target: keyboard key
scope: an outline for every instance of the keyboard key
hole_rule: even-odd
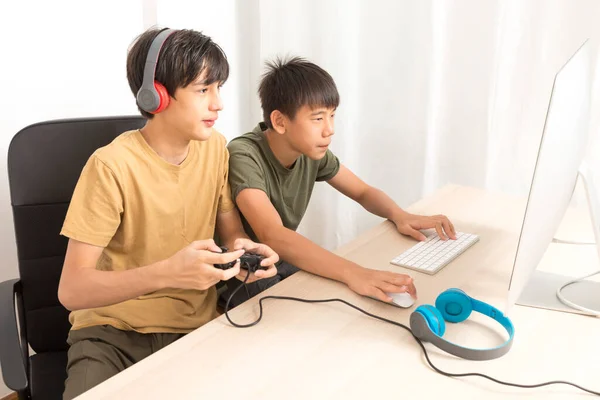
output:
[[[394,258],[391,262],[392,264],[412,269],[432,275],[436,273],[474,244],[480,239],[478,235],[461,232],[456,233],[457,240],[450,240],[445,241],[441,240],[435,231],[425,233],[427,239],[416,244],[399,255]]]

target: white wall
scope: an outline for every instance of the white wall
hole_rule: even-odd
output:
[[[6,171],[7,151],[11,138],[21,129],[33,123],[51,119],[92,116],[134,114],[137,110],[126,80],[125,67],[126,52],[130,42],[143,30],[141,1],[104,0],[100,2],[57,0],[36,2],[11,0],[0,2],[0,35],[3,47],[0,68],[2,87],[0,98],[0,251],[2,262],[0,266],[0,282],[17,276],[16,253]],[[9,392],[0,379],[0,398]]]

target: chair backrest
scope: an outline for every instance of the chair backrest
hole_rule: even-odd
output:
[[[70,326],[68,319],[68,312],[58,301],[57,291],[68,240],[59,234],[76,184],[84,165],[95,150],[109,143],[120,134],[126,131],[141,128],[145,122],[144,118],[135,116],[112,117],[58,120],[39,123],[26,127],[15,135],[10,144],[8,152],[8,173],[18,257],[18,264],[23,295],[25,327],[29,344],[37,353],[67,349],[66,340]]]

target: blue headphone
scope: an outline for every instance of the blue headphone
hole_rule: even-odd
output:
[[[514,327],[509,318],[493,306],[470,297],[462,290],[455,288],[445,290],[435,300],[435,307],[431,305],[421,305],[410,315],[410,326],[414,335],[422,341],[430,342],[439,348],[458,357],[471,360],[490,360],[500,357],[508,352],[512,345],[514,334]],[[492,318],[503,326],[509,334],[509,339],[498,347],[487,349],[476,349],[459,346],[444,339],[445,327],[445,322],[458,323],[467,319],[473,310]]]

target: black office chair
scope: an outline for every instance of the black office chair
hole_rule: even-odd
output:
[[[109,143],[122,132],[141,128],[145,122],[144,118],[132,116],[72,119],[43,122],[26,127],[15,135],[10,144],[8,152],[8,170],[10,193],[14,222],[20,279],[0,282],[0,363],[5,384],[18,393],[20,399],[61,399],[66,377],[67,345],[66,341],[69,329],[68,312],[58,301],[57,291],[68,239],[59,235],[72,194],[84,164],[96,149]],[[29,357],[28,344],[35,351],[36,355]]]

